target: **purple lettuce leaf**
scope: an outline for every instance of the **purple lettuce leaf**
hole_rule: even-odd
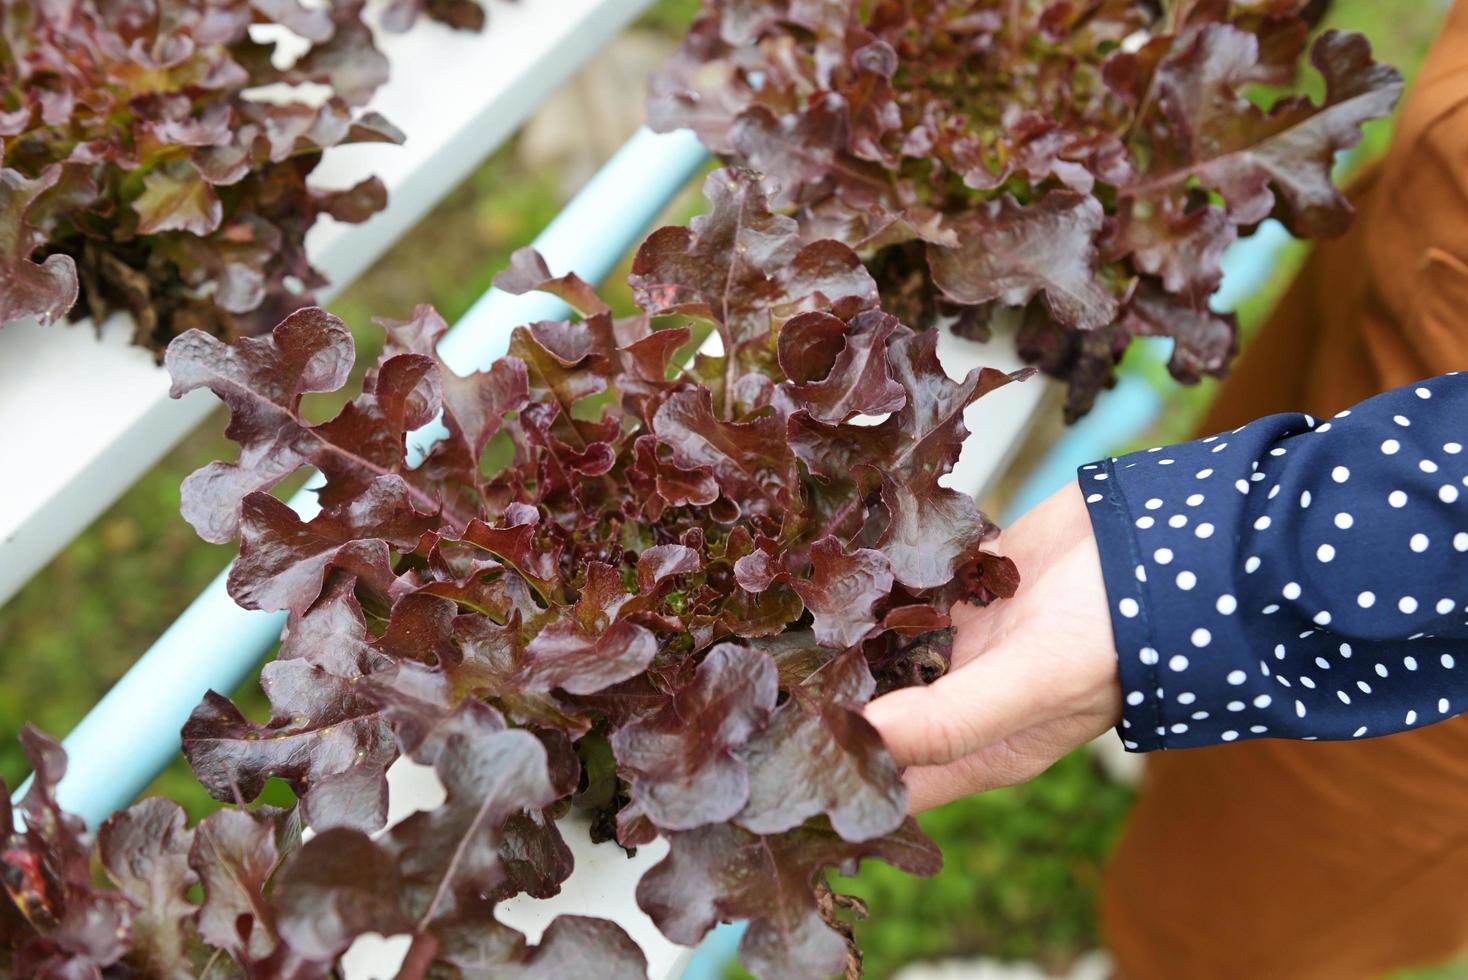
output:
[[[1399,73],[1374,61],[1361,36],[1327,30],[1308,43],[1322,5],[1293,0],[1264,4],[1196,3],[1175,9],[1141,0],[1095,3],[917,0],[900,5],[792,0],[703,0],[701,14],[670,65],[652,81],[647,117],[658,131],[689,127],[728,163],[757,171],[769,200],[796,222],[801,242],[834,237],[862,250],[888,310],[918,329],[942,325],[987,338],[1001,309],[1020,308],[1026,323],[1016,342],[1022,356],[1068,383],[1067,417],[1087,412],[1144,320],[1148,333],[1176,338],[1180,350],[1171,367],[1184,382],[1226,371],[1235,345],[1233,322],[1218,316],[1201,323],[1220,276],[1222,251],[1266,216],[1276,215],[1297,236],[1338,235],[1350,219],[1350,206],[1330,180],[1335,157],[1359,142],[1362,123],[1388,115],[1402,88]],[[1305,66],[1307,61],[1325,81],[1323,102],[1287,93]],[[1137,303],[1178,312],[1170,320],[1131,311]]]
[[[223,338],[261,333],[287,314],[313,303],[311,291],[325,282],[304,253],[304,235],[323,214],[349,223],[363,221],[386,205],[385,188],[373,177],[342,191],[308,187],[307,180],[326,148],[359,141],[401,141],[403,135],[375,113],[357,111],[387,78],[387,61],[376,49],[358,0],[316,7],[285,0],[182,0],[161,11],[151,2],[80,0],[76,3],[11,5],[0,28],[0,82],[11,96],[0,115],[0,327],[25,317],[104,320],[114,309],[132,312],[137,341],[160,352],[175,336],[195,328]],[[251,26],[275,23],[308,42],[307,50],[282,69],[273,60],[276,43],[255,41]],[[284,97],[265,101],[252,93],[274,85]],[[320,86],[310,97],[294,87]]]

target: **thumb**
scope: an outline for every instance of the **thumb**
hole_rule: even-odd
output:
[[[1043,668],[1013,644],[998,646],[927,686],[901,689],[876,699],[866,706],[865,717],[882,735],[888,749],[899,765],[935,765],[951,762],[1055,716],[1055,707],[1046,696],[1048,688]]]

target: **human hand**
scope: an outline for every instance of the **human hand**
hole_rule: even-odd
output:
[[[1025,515],[1000,537],[999,546],[1018,566],[1022,582],[1015,597],[981,608],[961,604],[952,613],[956,630],[951,671],[930,686],[899,689],[869,703],[865,717],[878,729],[898,764],[909,767],[903,777],[911,792],[909,808],[915,813],[972,793],[1031,780],[1075,747],[1116,726],[1122,714],[1122,699],[1110,616],[1097,548],[1079,486],[1073,482]]]

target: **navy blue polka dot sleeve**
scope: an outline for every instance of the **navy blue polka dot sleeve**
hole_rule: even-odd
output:
[[[1381,395],[1327,421],[1296,413],[1270,416],[1223,435],[1083,466],[1078,475],[1098,543],[1112,616],[1125,704],[1120,733],[1127,748],[1138,751],[1190,747],[1252,738],[1347,739],[1382,735],[1425,725],[1468,709],[1468,376],[1455,373]]]

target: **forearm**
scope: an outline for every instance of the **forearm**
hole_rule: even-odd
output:
[[[1125,698],[1122,737],[1131,749],[1177,748],[1259,737],[1342,739],[1385,734],[1440,720],[1468,708],[1468,378],[1454,374],[1376,397],[1329,421],[1298,415],[1273,415],[1228,434],[1086,467],[1079,473],[1103,563]]]

